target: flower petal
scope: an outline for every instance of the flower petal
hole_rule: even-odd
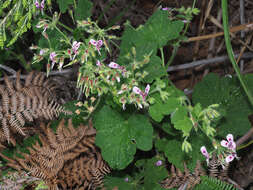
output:
[[[228,142],[228,149],[234,150],[235,152],[236,148],[236,143],[232,141],[233,142]]]
[[[200,149],[202,154],[207,158],[209,158],[209,153],[207,151],[205,146],[202,146],[201,149]]]
[[[103,44],[103,41],[102,40],[98,40],[96,46],[98,47],[96,48],[100,48]]]
[[[43,11],[45,5],[45,1],[44,3],[45,0],[42,0],[41,3],[40,7]]]
[[[38,0],[36,0],[34,4],[35,4],[36,8],[40,8],[40,4],[39,4]]]
[[[118,91],[117,95],[118,93],[118,95],[123,93],[125,91],[121,90],[119,91]]]
[[[75,41],[72,43],[72,47],[74,47],[77,43],[77,41]]]
[[[228,146],[228,142],[226,140],[222,140],[220,144],[222,144],[220,145],[227,148]]]
[[[148,84],[145,89],[145,94],[147,97],[147,93],[148,94],[150,89],[150,85]]]
[[[228,155],[225,160],[226,160],[226,163],[228,163],[232,161],[234,161],[232,160],[236,157],[235,156],[231,154],[232,155]]]
[[[91,38],[90,43],[95,46],[97,45],[97,40],[96,42],[93,38],[92,40]]]
[[[101,66],[103,65],[101,63],[98,59],[96,62],[96,65],[100,67]]]
[[[121,67],[116,63],[114,62],[110,62],[110,64],[108,66],[111,68],[117,69]]]
[[[141,94],[141,90],[139,88],[135,86],[134,88],[133,86],[133,92],[136,94]]]
[[[229,143],[230,142],[233,141],[231,142],[235,141],[233,139],[233,135],[232,134],[228,134],[226,137]]]
[[[160,160],[159,160],[154,164],[157,166],[161,166],[162,165],[162,161]]]

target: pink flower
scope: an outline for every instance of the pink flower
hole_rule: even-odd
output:
[[[155,165],[157,166],[161,166],[162,165],[162,161],[160,160],[158,160]]]
[[[144,101],[145,101],[146,98],[148,94],[150,89],[150,85],[148,84],[145,89],[145,92],[142,92],[139,88],[135,86],[134,88],[133,86],[133,91],[136,95],[137,94],[141,95]]]
[[[110,62],[109,66],[108,64],[109,67],[114,69],[118,69],[122,71],[122,75],[124,76],[124,74],[126,71],[125,67],[123,66],[121,66],[114,62]],[[118,79],[117,78],[117,80],[118,80]]]
[[[43,2],[46,0],[42,0],[40,6],[41,12],[44,8],[45,3]]]
[[[41,56],[45,53],[44,49],[41,49],[39,53],[40,56],[41,54]]]
[[[80,46],[81,42],[74,41],[72,45],[72,52],[73,50],[74,54],[77,54],[79,52],[77,51]]]
[[[36,0],[34,4],[35,4],[35,7],[41,10],[42,12],[45,6],[45,0],[42,0],[40,4],[38,1],[39,0]]]
[[[45,33],[48,27],[48,24],[44,24],[43,34],[44,33]]]
[[[210,157],[208,152],[207,151],[205,146],[202,146],[200,150],[201,150],[201,153],[206,157],[206,161],[208,165],[209,159]]]
[[[228,163],[234,160],[235,156],[232,154],[228,155],[225,159],[226,163]]]
[[[50,53],[50,59],[52,62],[51,68],[52,70],[56,61],[55,57],[57,56],[55,52],[51,52],[53,53]]]
[[[36,8],[40,8],[40,4],[39,4],[38,0],[36,0],[34,4],[35,4]]]
[[[234,160],[234,158],[238,159],[240,158],[236,156],[238,155],[234,152],[232,154],[228,155],[225,159],[226,163],[228,163]]]
[[[121,69],[121,66],[114,62],[110,62],[110,64],[108,66],[111,68],[117,69]]]
[[[129,180],[129,178],[127,177],[123,180],[126,182],[130,181]]]
[[[101,62],[98,60],[97,59],[96,64],[98,67],[102,66]]]
[[[163,11],[168,11],[172,8],[166,7],[162,8]]]
[[[91,39],[89,43],[96,47],[96,48],[100,55],[101,55],[100,50],[101,46],[103,45],[103,41],[101,40],[95,41],[97,40]]]
[[[56,57],[57,56],[55,52],[51,52],[53,53],[50,53],[50,59],[52,62],[56,62],[55,56]]]
[[[221,142],[221,146],[222,146],[234,151],[236,150],[236,144],[233,139],[233,135],[231,134],[229,134],[225,137],[227,138],[227,142],[226,140],[222,140]]]
[[[200,150],[201,150],[201,152],[205,157],[209,159],[210,157],[208,152],[207,151],[205,146],[202,146]]]

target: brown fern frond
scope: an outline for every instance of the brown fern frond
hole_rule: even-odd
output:
[[[211,177],[213,177],[217,178],[219,174],[219,168],[218,168],[220,164],[219,163],[216,153],[214,152],[212,155],[212,157],[208,164],[208,169],[210,178]]]
[[[20,135],[25,135],[23,126],[24,126],[26,121],[32,122],[36,119],[44,119],[51,120],[59,116],[60,113],[71,114],[71,112],[67,111],[55,101],[54,93],[55,85],[49,81],[51,80],[45,78],[45,74],[32,71],[27,75],[25,82],[21,82],[20,77],[20,71],[18,71],[16,80],[14,84],[5,74],[4,79],[4,85],[0,85],[0,123],[2,127],[2,131],[8,142],[10,141],[10,137],[12,132],[22,134]]]
[[[90,189],[94,190],[99,187],[103,187],[103,179],[106,174],[110,173],[110,169],[103,159],[98,149],[95,145],[95,131],[90,121],[89,126],[80,125],[78,128],[74,128],[71,120],[68,120],[68,127],[64,126],[65,121],[63,119],[59,124],[55,134],[50,128],[48,123],[47,127],[43,122],[40,126],[44,133],[39,136],[41,143],[42,144],[36,143],[29,149],[29,154],[22,153],[23,158],[15,158],[15,160],[7,158],[9,166],[19,170],[25,170],[31,172],[32,176],[43,179],[50,190],[61,188],[64,190],[75,189]],[[0,153],[1,156],[6,157]]]
[[[201,179],[200,176],[205,174],[201,166],[199,161],[197,161],[197,162],[194,173],[190,173],[189,169],[187,167],[185,163],[184,166],[184,172],[181,172],[179,169],[172,165],[171,168],[171,172],[169,175],[169,177],[162,181],[161,184],[162,187],[168,189],[172,188],[176,188],[183,185],[187,183],[187,190],[195,189],[194,188],[195,186],[200,183]]]

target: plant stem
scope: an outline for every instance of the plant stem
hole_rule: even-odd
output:
[[[177,53],[179,46],[178,44],[177,44],[173,46],[173,49],[172,54],[167,64],[168,67],[173,61]]]
[[[70,44],[71,46],[72,44],[70,42],[69,38],[56,26],[55,25],[56,30],[65,38],[66,42]]]
[[[58,21],[57,20],[57,25],[58,23],[60,27],[61,26],[70,32],[73,33],[74,30],[62,23]],[[46,15],[45,16],[45,17],[51,20],[53,19],[49,16],[47,15]]]
[[[173,51],[171,56],[167,64],[169,66],[173,61],[177,53],[178,49],[180,45],[181,40],[180,40],[174,45],[173,46]],[[191,22],[187,22],[186,26],[183,32],[182,36],[186,36],[185,35],[189,27],[190,23]],[[193,9],[195,8],[196,0],[194,0],[192,5],[192,9]]]
[[[165,62],[164,57],[163,48],[161,46],[160,50],[161,54],[162,62],[163,67],[165,67]]]
[[[228,7],[227,0],[222,0],[222,14],[223,22],[224,34],[226,47],[228,54],[230,60],[238,78],[252,106],[253,106],[253,98],[251,93],[247,87],[243,79],[242,78],[242,74],[241,76],[240,70],[236,62],[232,48],[232,47],[230,39],[229,29],[228,22]]]

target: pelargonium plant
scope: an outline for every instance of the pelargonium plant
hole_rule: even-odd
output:
[[[227,140],[222,140],[219,145],[215,147],[215,150],[209,153],[208,152],[205,146],[202,146],[200,149],[201,153],[205,156],[207,162],[207,166],[209,163],[210,158],[211,160],[211,156],[214,151],[217,152],[219,164],[223,166],[223,167],[228,164],[234,160],[234,158],[239,159],[236,152],[236,144],[234,141],[233,135],[232,134],[228,134],[226,137]],[[215,142],[214,144],[216,144]]]
[[[39,53],[34,55],[34,63],[46,59],[48,60],[47,67],[47,75],[57,64],[59,70],[67,66],[79,63],[81,65],[78,74],[77,86],[85,95],[87,97],[94,95],[100,97],[104,94],[110,93],[113,97],[114,101],[121,106],[123,110],[126,109],[126,104],[134,104],[140,109],[149,106],[149,101],[148,96],[150,92],[150,85],[146,83],[146,88],[142,90],[143,80],[148,74],[145,70],[143,73],[139,72],[141,68],[145,66],[149,61],[151,55],[144,55],[143,60],[141,61],[136,61],[136,53],[134,47],[129,58],[129,65],[126,67],[112,61],[109,64],[104,62],[104,57],[105,53],[104,48],[108,51],[108,41],[113,39],[112,35],[108,35],[93,22],[89,20],[85,21],[79,22],[79,26],[85,29],[86,32],[94,34],[86,41],[77,41],[73,39],[68,39],[62,32],[62,42],[69,47],[65,49],[57,50],[55,49],[41,48],[37,46],[32,46],[31,49],[38,50]],[[47,20],[40,20],[36,27],[43,29],[44,36],[48,41],[50,47],[50,40],[46,34],[45,36],[46,30],[55,28],[59,30],[53,22],[51,23]],[[64,65],[65,60],[69,60],[69,63]],[[119,29],[115,26],[110,29]]]

